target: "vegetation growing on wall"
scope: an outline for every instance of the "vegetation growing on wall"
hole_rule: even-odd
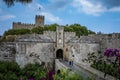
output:
[[[82,35],[86,35],[87,36],[89,34],[94,34],[96,33],[92,31],[87,29],[87,27],[83,26],[82,26],[79,24],[71,24],[73,25],[66,26],[64,27],[64,31],[67,32],[75,32],[76,34],[76,36],[80,37]]]
[[[17,35],[30,34],[31,32],[31,30],[27,29],[11,29],[9,30],[4,32],[5,37],[7,35]]]
[[[53,24],[49,25],[46,25],[43,27],[38,26],[40,27],[36,27],[30,30],[31,29],[11,29],[7,31],[4,32],[4,36],[9,35],[17,35],[30,34],[34,33],[39,34],[43,34],[43,31],[55,31],[56,30],[56,26],[60,26],[57,24]],[[71,25],[67,26],[69,25],[65,26],[64,27],[64,31],[67,32],[75,32],[78,37],[80,37],[82,35],[94,34],[96,33],[92,31],[87,29],[87,27],[83,26],[82,26],[79,24],[73,24]]]
[[[117,49],[107,49],[104,53],[98,52],[98,54],[96,57],[95,53],[90,53],[88,54],[88,58],[83,60],[91,63],[92,61],[92,66],[91,64],[92,67],[101,71],[104,72],[104,76],[105,78],[107,74],[114,76],[116,78],[120,79],[120,51]]]

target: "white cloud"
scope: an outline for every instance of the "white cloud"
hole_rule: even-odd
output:
[[[56,23],[63,21],[59,18],[60,17],[55,16],[49,12],[47,11],[46,11],[45,7],[42,6],[42,5],[35,1],[32,2],[32,3],[28,5],[28,7],[29,9],[37,14],[44,15],[46,20],[49,22]]]
[[[113,11],[111,12],[120,11],[120,7],[114,7],[108,10],[109,11]]]
[[[44,9],[42,5],[34,1],[30,4],[28,4],[28,8],[32,10],[40,10]]]
[[[49,12],[48,11],[50,10],[46,10],[46,5],[45,7],[37,2],[37,1],[34,0],[31,4],[28,4],[27,9],[29,9],[29,11],[32,11],[36,16],[36,14],[39,15],[44,15],[45,16],[45,20],[48,22],[53,23],[60,23],[62,21],[59,17],[55,16]]]
[[[16,16],[8,14],[9,15],[4,15],[0,16],[0,21],[8,20],[9,19],[17,17]]]
[[[107,10],[105,9],[107,8],[103,7],[100,3],[93,3],[87,0],[74,0],[72,4],[72,5],[78,9],[78,11],[82,11],[86,13],[87,14],[88,14],[96,16],[100,15],[100,13],[101,13]]]
[[[83,0],[73,0],[72,5],[73,7],[78,8],[76,9],[80,12],[84,12],[84,13],[96,16],[99,16],[101,13],[106,12],[120,12],[120,6],[119,5],[117,6],[113,5],[115,6],[110,5],[112,6],[108,8],[107,4],[109,3],[106,3],[106,5],[103,5],[103,2],[105,1],[97,1]]]
[[[60,23],[62,21],[59,17],[55,16],[50,13],[46,12],[41,12],[42,15],[44,15],[46,20],[50,22],[56,23]]]

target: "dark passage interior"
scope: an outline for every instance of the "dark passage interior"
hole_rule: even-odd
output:
[[[56,52],[56,58],[59,59],[63,59],[63,50],[62,49],[58,49]]]

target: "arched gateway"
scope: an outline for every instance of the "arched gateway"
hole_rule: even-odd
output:
[[[59,59],[63,59],[63,50],[62,49],[58,49],[56,52],[56,58]]]

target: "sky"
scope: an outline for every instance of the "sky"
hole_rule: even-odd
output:
[[[70,25],[75,23],[80,24],[83,26],[85,26],[90,30],[97,32],[101,32],[106,34],[111,33],[120,33],[120,0],[33,0],[32,3],[28,4],[15,3],[15,5],[10,7],[6,7],[8,6],[1,0],[0,1],[0,35],[3,35],[4,31],[11,29],[12,29],[12,23],[15,22],[19,22],[26,23],[35,24],[35,16],[38,15],[44,15],[45,17],[45,24],[52,24],[56,23],[60,25],[66,25],[66,24]]]

